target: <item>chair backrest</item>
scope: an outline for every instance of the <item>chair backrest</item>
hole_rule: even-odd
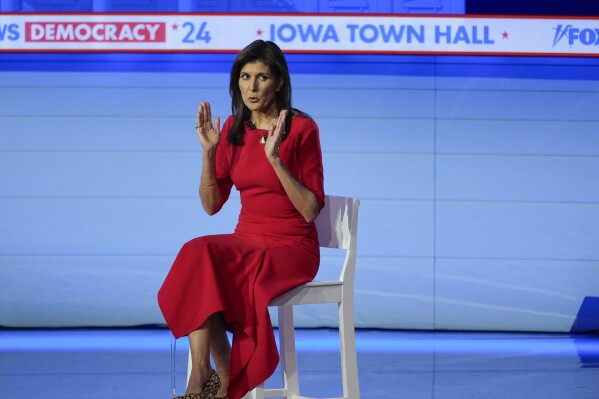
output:
[[[325,198],[325,206],[315,221],[318,232],[319,241],[321,247],[345,249],[349,250],[353,241],[354,245],[357,237],[357,226],[358,208],[360,203],[359,199],[327,195]]]
[[[353,289],[356,261],[357,235],[358,211],[360,203],[359,199],[335,196],[325,196],[325,206],[315,221],[318,233],[319,241],[321,247],[342,249],[346,250],[346,254],[342,269],[338,280],[349,288],[348,295]]]

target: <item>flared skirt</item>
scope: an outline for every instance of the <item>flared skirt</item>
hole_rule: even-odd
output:
[[[279,360],[273,330],[267,306],[272,300],[286,292],[313,279],[318,269],[320,257],[318,241],[308,238],[285,238],[235,233],[199,237],[187,242],[180,250],[158,294],[158,302],[167,324],[176,338],[187,335],[202,325],[209,316],[222,311],[227,329],[233,334],[228,393],[228,399],[238,399],[267,379],[274,372]]]

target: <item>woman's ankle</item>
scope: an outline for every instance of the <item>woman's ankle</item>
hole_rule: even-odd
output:
[[[213,370],[210,366],[203,366],[198,367],[192,367],[188,386],[187,387],[186,393],[199,393],[202,391],[203,387],[210,378],[212,374]]]
[[[218,398],[225,397],[226,395],[229,379],[229,375],[227,374],[222,374],[222,372],[218,374],[221,385],[218,392],[216,396]]]

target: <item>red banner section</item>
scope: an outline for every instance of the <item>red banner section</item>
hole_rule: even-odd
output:
[[[89,22],[25,22],[25,41],[30,42],[135,42],[141,43],[154,42],[166,42],[166,28],[164,23],[117,22],[111,23]]]

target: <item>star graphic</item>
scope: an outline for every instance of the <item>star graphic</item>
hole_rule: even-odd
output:
[[[256,31],[257,36],[262,36],[263,32],[260,28]]]
[[[178,26],[179,27],[175,22],[171,27],[172,27],[172,30],[178,30]]]
[[[501,34],[504,39],[507,39],[509,35],[510,34],[506,31],[505,31]]]

